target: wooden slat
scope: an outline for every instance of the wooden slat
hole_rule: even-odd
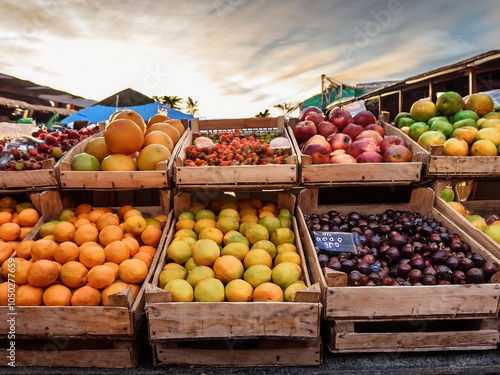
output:
[[[38,170],[8,171],[2,171],[0,174],[0,189],[27,188],[43,188],[58,187],[58,182],[55,171],[52,169],[40,169]]]
[[[319,366],[322,362],[322,344],[320,339],[304,341],[265,340],[258,348],[245,348],[240,350],[232,348],[225,350],[212,350],[204,348],[190,347],[177,347],[173,344],[163,343],[153,344],[155,363],[158,366],[175,364],[182,365],[232,366],[232,367],[255,366]],[[238,339],[234,345],[241,344]],[[229,346],[232,344],[228,342]]]
[[[191,128],[193,132],[196,132],[204,130],[214,130],[258,128],[276,128],[279,130],[284,130],[284,116],[279,116],[281,117],[255,118],[220,119],[216,120],[200,120],[197,118],[191,120]]]

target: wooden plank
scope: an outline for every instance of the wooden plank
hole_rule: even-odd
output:
[[[229,349],[215,350],[200,348],[195,346],[181,347],[166,343],[153,344],[153,348],[156,366],[169,365],[175,364],[180,365],[232,366],[234,367],[255,366],[319,366],[322,362],[322,344],[320,339],[307,341],[260,340],[258,348],[247,347],[238,350],[237,346],[245,343],[238,339],[234,343],[228,340],[226,343]]]
[[[496,317],[498,310],[498,304],[500,289],[500,284],[470,284],[466,285],[428,286],[415,286],[407,287],[394,286],[372,287],[334,287],[328,288],[326,299],[325,319],[356,318],[363,318],[380,319],[388,317],[407,317],[411,319],[435,316],[454,316],[463,315],[472,316],[476,315]],[[380,303],[380,301],[394,301],[397,303]],[[412,300],[407,300],[410,292]],[[405,303],[399,303],[395,301],[405,301]]]
[[[229,119],[207,120],[201,120],[197,118],[191,120],[191,128],[193,132],[196,132],[204,130],[214,130],[237,129],[274,128],[280,130],[284,130],[284,119],[283,115],[278,117],[258,118],[245,118]]]
[[[0,189],[4,189],[27,188],[27,189],[58,187],[58,181],[54,169],[40,169],[38,170],[8,171],[2,171],[0,174]]]

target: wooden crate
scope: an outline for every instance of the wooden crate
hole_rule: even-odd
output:
[[[450,230],[456,233],[470,245],[472,251],[482,254],[486,259],[499,263],[498,259],[434,206],[434,192],[429,188],[415,188],[412,193],[409,203],[397,204],[328,205],[317,206],[317,189],[308,189],[300,193],[298,198],[297,213],[300,233],[313,282],[319,282],[322,291],[324,311],[323,315],[324,319],[334,323],[399,320],[414,322],[425,320],[439,320],[446,322],[458,319],[498,319],[500,289],[498,273],[492,277],[492,283],[461,285],[412,286],[346,287],[346,274],[329,269],[321,270],[312,239],[304,219],[304,214],[319,214],[334,210],[346,214],[353,211],[371,214],[382,213],[387,209],[406,210],[419,213],[439,220]],[[428,350],[419,345],[419,340],[405,342],[396,340],[394,345],[381,351],[399,351],[401,347],[409,345],[416,350]],[[491,336],[485,335],[484,345],[491,345]],[[363,347],[356,347],[351,351],[364,351]],[[448,350],[450,345],[445,345],[441,350]],[[496,343],[500,338],[496,330]],[[388,336],[393,337],[393,332],[387,332]],[[350,333],[354,331],[342,331],[343,334]],[[475,342],[474,347],[480,346]],[[368,343],[364,345],[377,345]]]
[[[500,177],[500,157],[496,156],[445,156],[442,154],[443,146],[431,146],[431,152],[429,152],[395,126],[385,123],[386,134],[398,135],[402,138],[418,152],[422,154],[423,170],[423,177],[430,178],[442,178],[446,179],[453,178],[479,178],[484,179]]]
[[[399,185],[404,185],[420,181],[422,165],[421,154],[415,146],[410,144],[408,145],[413,154],[412,161],[403,163],[385,163],[339,164],[312,164],[312,158],[308,155],[303,154],[299,152],[300,149],[296,139],[293,134],[293,129],[298,121],[295,119],[290,119],[288,129],[289,135],[293,142],[296,149],[300,162],[299,172],[301,185],[315,187],[355,185],[384,185],[388,184]],[[382,124],[385,130],[391,125]]]
[[[459,226],[463,230],[469,234],[472,238],[484,247],[496,257],[500,259],[500,245],[489,236],[477,228],[466,218],[460,214],[444,200],[440,197],[440,193],[443,187],[446,186],[446,181],[442,182],[436,182],[434,186],[436,194],[435,203],[436,207]],[[471,215],[480,215],[486,219],[488,216],[493,214],[500,215],[500,200],[476,200],[472,197],[473,200],[465,200],[460,202]]]
[[[174,148],[171,159],[157,164],[157,170],[151,171],[72,171],[70,163],[72,158],[77,154],[84,152],[85,146],[90,140],[90,138],[77,145],[64,156],[56,169],[61,188],[66,189],[88,189],[105,190],[157,188],[167,188],[171,186],[175,156],[180,150],[184,141],[188,135],[188,131],[186,130]],[[183,125],[187,128],[187,122],[183,121]],[[102,132],[96,136],[103,136]]]
[[[288,188],[297,184],[297,174],[298,164],[296,153],[292,145],[292,155],[286,158],[285,164],[230,166],[223,166],[186,167],[182,164],[186,158],[186,147],[193,144],[193,132],[209,132],[231,130],[235,129],[246,130],[250,129],[263,131],[268,130],[275,130],[283,132],[283,136],[289,139],[291,146],[292,144],[286,131],[283,117],[276,118],[259,118],[216,120],[201,120],[195,119],[191,120],[191,130],[183,142],[183,146],[176,158],[175,181],[177,187],[184,190],[202,189],[207,190],[236,189],[255,190],[261,188]]]
[[[168,213],[167,223],[151,266],[138,294],[134,300],[130,287],[109,297],[110,305],[86,307],[76,306],[15,306],[15,342],[20,344],[16,349],[16,359],[22,365],[38,366],[105,367],[133,367],[137,365],[138,352],[137,343],[139,327],[145,319],[144,311],[146,283],[150,282],[160,258],[174,211],[168,212],[169,206],[135,206],[151,217],[164,213]],[[46,214],[43,218],[42,223],[58,218],[63,207],[59,194],[44,202],[52,208],[51,214]],[[7,340],[11,324],[6,319],[0,323],[0,340]],[[1,306],[0,312],[7,316],[13,309],[8,306]],[[161,201],[168,205],[170,191],[162,191],[166,197]],[[0,346],[0,352],[9,349]],[[43,345],[43,340],[48,340],[47,345]],[[38,232],[32,239],[38,239]],[[63,342],[55,346],[50,344]]]
[[[295,303],[261,302],[238,303],[234,302],[211,303],[201,302],[181,303],[172,301],[170,293],[157,287],[160,273],[166,262],[166,248],[173,238],[175,231],[175,221],[173,218],[163,255],[151,283],[146,286],[146,310],[148,325],[149,339],[152,346],[155,365],[178,364],[235,365],[240,366],[273,365],[317,365],[321,363],[320,323],[321,309],[319,284],[312,285],[307,270],[307,266],[301,243],[297,241],[298,252],[301,256],[305,282],[308,288],[297,292]],[[183,193],[174,198],[174,211],[177,215],[188,207],[192,198],[189,193]],[[276,198],[279,207],[294,211],[295,197],[289,194],[281,193]],[[234,347],[220,348],[220,341],[242,345],[242,350],[233,350]],[[298,240],[297,224],[294,219],[293,228]],[[203,194],[213,200],[220,198],[208,193]],[[270,344],[273,349],[271,353],[265,353]],[[303,354],[297,356],[297,351]],[[243,193],[236,197],[241,198]],[[277,195],[273,193],[266,196]]]
[[[44,160],[42,169],[34,170],[10,171],[0,171],[0,189],[7,190],[17,189],[30,190],[37,190],[54,188],[58,188],[58,182],[55,170],[56,163],[54,158]]]
[[[327,337],[326,341],[328,349],[333,353],[368,352],[413,352],[453,350],[482,350],[497,349],[499,338],[498,332],[499,326],[499,320],[495,318],[486,319],[482,318],[463,319],[458,317],[454,319],[443,320],[439,319],[431,320],[409,320],[405,319],[399,320],[394,319],[386,320],[362,320],[358,321],[344,320],[337,320],[326,323]]]

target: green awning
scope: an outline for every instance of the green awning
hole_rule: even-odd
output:
[[[336,87],[331,87],[328,89],[327,102],[323,106],[323,110],[330,104],[336,101],[345,98],[358,97],[370,91],[368,90],[357,89],[349,86],[344,85],[340,85]],[[315,106],[321,108],[322,106],[321,100],[322,94],[318,94],[306,99],[303,103],[303,107]]]

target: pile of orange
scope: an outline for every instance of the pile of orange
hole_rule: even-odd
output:
[[[95,157],[94,163],[100,163],[100,169],[104,171],[121,171],[156,170],[158,163],[170,160],[174,148],[186,130],[180,121],[171,119],[165,115],[155,115],[146,122],[138,113],[132,110],[127,109],[115,112],[111,117],[102,137],[96,137],[87,143],[84,154],[92,155],[86,157]]]
[[[153,218],[144,217],[143,213],[130,205],[122,206],[116,214],[110,207],[95,208],[88,204],[81,204],[74,210],[63,210],[58,220],[47,222],[41,226],[36,240],[26,240],[19,243],[14,258],[15,270],[12,274],[12,260],[3,260],[0,270],[3,282],[0,286],[0,305],[7,305],[8,280],[16,282],[16,306],[36,306],[40,305],[55,306],[90,306],[109,305],[109,296],[124,290],[130,286],[135,299],[149,271],[161,239],[166,220],[166,215],[160,215]],[[22,222],[24,211],[32,210],[28,208],[16,216]]]
[[[21,242],[25,239],[27,235],[33,228],[40,218],[38,213],[29,202],[18,203],[14,198],[7,196],[0,199],[0,264],[10,257],[14,251],[16,251]]]

